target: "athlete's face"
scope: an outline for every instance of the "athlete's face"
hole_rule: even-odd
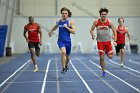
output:
[[[123,19],[120,19],[119,21],[119,25],[121,25],[122,26],[124,22],[123,23]]]
[[[31,15],[29,18],[29,23],[33,24],[34,23],[34,19]]]
[[[107,13],[105,12],[101,12],[101,15],[100,16],[102,20],[105,20],[107,15]]]
[[[62,17],[65,21],[68,17],[68,11],[64,10],[65,11],[62,11],[61,15],[62,13]]]

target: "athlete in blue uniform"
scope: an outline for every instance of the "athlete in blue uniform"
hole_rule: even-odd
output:
[[[75,34],[76,29],[75,31],[74,21],[70,19],[70,18],[72,14],[70,10],[68,8],[64,7],[63,7],[60,12],[61,12],[62,16],[62,19],[58,20],[60,21],[57,21],[55,26],[50,30],[48,34],[50,38],[51,36],[53,31],[55,31],[59,26],[59,31],[58,40],[57,42],[59,47],[61,51],[61,56],[62,68],[63,68],[61,72],[61,73],[65,73],[68,69],[68,64],[70,57],[69,57],[71,50],[71,40],[70,36],[71,32],[73,34]]]

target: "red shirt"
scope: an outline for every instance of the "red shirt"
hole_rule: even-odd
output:
[[[97,21],[96,27],[99,26],[106,26],[110,27],[109,19],[107,17],[105,21],[106,22],[101,22],[100,19],[100,17]]]
[[[105,22],[101,22],[99,18],[97,21],[96,27],[97,31],[97,41],[105,42],[110,41],[111,41],[110,28],[110,23],[108,18],[106,18]]]
[[[25,27],[24,27],[27,32],[28,30],[28,38],[29,42],[39,42],[39,36],[38,35],[39,31],[37,23],[33,23],[33,25],[29,24],[25,25]]]
[[[116,29],[117,35],[117,44],[124,44],[125,42],[125,35],[127,32],[127,30],[125,26],[122,27],[122,28],[119,26],[118,25]]]

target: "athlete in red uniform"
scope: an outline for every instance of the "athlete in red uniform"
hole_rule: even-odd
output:
[[[24,26],[24,33],[23,34],[25,38],[27,43],[28,43],[28,45],[31,55],[32,60],[34,64],[34,70],[32,71],[37,72],[39,70],[36,63],[36,56],[40,56],[39,55],[40,53],[40,49],[39,45],[42,45],[42,41],[41,43],[42,39],[42,33],[40,27],[37,23],[34,22],[34,18],[35,17],[31,16],[29,18],[29,23],[28,24]],[[26,32],[28,32],[28,36],[27,38]],[[40,39],[38,35],[38,34],[40,34]],[[34,53],[34,49],[35,47],[35,51]],[[36,55],[35,54],[36,51]]]
[[[118,57],[120,52],[121,62],[120,66],[123,67],[124,61],[124,56],[125,52],[124,54],[125,50],[124,48],[125,44],[125,38],[126,34],[127,34],[129,41],[131,44],[130,39],[130,35],[127,28],[126,27],[125,25],[124,27],[124,18],[119,18],[118,21],[119,25],[116,27],[117,35],[117,42],[116,40],[117,44],[116,49],[116,54]]]
[[[109,10],[105,8],[101,8],[99,11],[100,15],[100,18],[94,21],[92,26],[90,30],[90,34],[91,34],[93,40],[95,39],[94,30],[96,26],[97,32],[97,43],[100,59],[100,64],[103,72],[102,76],[104,77],[106,73],[105,72],[105,67],[104,56],[105,52],[109,58],[112,58],[113,56],[113,51],[111,43],[111,41],[110,28],[112,29],[114,37],[114,41],[116,41],[116,33],[115,28],[112,23],[111,20],[110,20],[107,18],[106,17],[109,11]],[[116,45],[116,42],[113,43]]]

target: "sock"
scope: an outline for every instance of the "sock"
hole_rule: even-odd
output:
[[[38,67],[36,63],[35,68],[39,68]]]

